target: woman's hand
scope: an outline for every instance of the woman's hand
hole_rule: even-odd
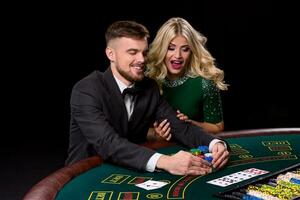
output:
[[[159,125],[157,121],[153,124],[155,133],[156,134],[164,139],[168,141],[170,141],[170,140],[172,136],[173,135],[169,132],[171,131],[170,122],[166,121],[168,120],[167,119],[163,120],[160,124],[159,122]]]
[[[153,125],[155,134],[164,139],[168,141],[170,141],[170,140],[172,136],[171,131],[170,122],[166,121],[168,120],[166,119],[164,120],[158,124],[157,120]],[[178,119],[183,121],[190,122],[192,121],[186,115],[182,113],[178,110],[177,111],[177,115],[176,115]]]
[[[188,116],[180,112],[180,110],[177,110],[177,115],[176,115],[178,119],[180,119],[182,121],[191,122],[191,121],[188,117]]]

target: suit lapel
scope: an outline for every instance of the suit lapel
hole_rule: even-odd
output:
[[[113,75],[110,66],[104,73],[104,79],[105,85],[109,94],[110,94],[110,101],[111,105],[110,105],[113,112],[112,115],[119,115],[118,120],[117,122],[113,122],[119,125],[120,126],[121,124],[121,128],[123,132],[123,135],[128,133],[128,118],[126,108],[119,88]]]
[[[139,90],[134,100],[134,109],[130,119],[131,125],[134,130],[134,126],[140,123],[140,119],[141,120],[143,115],[146,110],[145,108],[147,108],[147,102],[148,102],[147,98],[145,94],[146,90],[145,86],[143,85],[143,81],[139,82],[137,82],[135,83],[135,87]]]

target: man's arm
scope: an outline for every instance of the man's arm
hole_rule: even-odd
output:
[[[201,128],[180,120],[176,117],[176,113],[168,103],[160,96],[160,102],[159,107],[157,111],[157,120],[166,119],[170,122],[171,130],[175,141],[179,142],[191,148],[197,147],[201,145],[209,146],[210,151],[213,153],[213,158],[212,164],[218,169],[224,166],[228,162],[229,154],[228,149],[227,151],[226,143],[215,136],[207,133]],[[196,175],[208,173],[209,171],[207,162],[203,162],[203,159],[194,156],[187,152],[179,152],[172,156],[161,156],[157,162],[156,167],[168,171],[173,174],[181,174],[179,175],[189,174]]]
[[[175,110],[170,106],[164,98],[160,96],[160,99],[158,108],[156,114],[156,120],[160,122],[160,120],[165,119],[170,123],[172,138],[177,142],[181,143],[186,146],[193,148],[198,146],[200,145],[204,145],[209,146],[209,145],[212,140],[217,138],[217,137],[207,133],[201,128],[191,124],[190,123],[179,120],[176,116],[177,114]]]
[[[71,103],[71,110],[72,116],[77,124],[86,141],[93,146],[94,150],[104,159],[109,159],[118,164],[121,165],[132,167],[137,169],[144,170],[148,161],[155,151],[138,145],[130,142],[125,138],[121,137],[110,124],[107,119],[103,111],[102,105],[94,94],[96,90],[94,89],[92,84],[83,84],[75,86],[72,92]]]

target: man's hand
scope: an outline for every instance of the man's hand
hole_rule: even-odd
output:
[[[223,167],[228,161],[229,157],[229,153],[227,149],[226,148],[223,143],[217,142],[212,148],[212,156],[213,158],[212,163],[214,167],[214,168],[219,169]]]
[[[171,156],[163,155],[159,158],[156,166],[158,169],[162,169],[169,172],[170,173],[176,175],[203,175],[211,172],[212,170],[211,165],[205,160],[199,157],[195,156],[188,152],[183,151],[179,151],[179,152]]]

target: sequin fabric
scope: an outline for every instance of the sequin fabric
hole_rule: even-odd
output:
[[[177,110],[178,109],[185,114],[191,119],[199,121],[203,121],[211,123],[217,123],[223,121],[223,116],[221,98],[219,90],[215,85],[213,81],[205,79],[199,76],[199,77],[192,78],[187,76],[184,76],[179,79],[173,81],[167,80],[163,82],[163,95],[172,107]]]

